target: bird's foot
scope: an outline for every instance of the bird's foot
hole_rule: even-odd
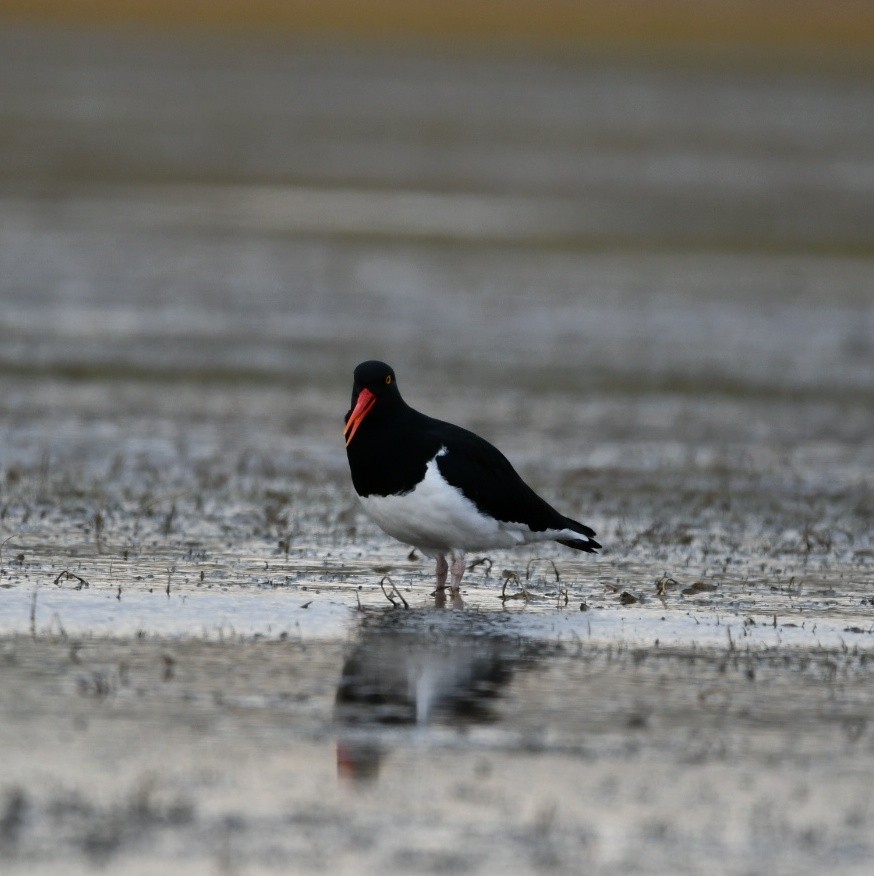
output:
[[[451,584],[447,588],[447,581],[450,571],[449,564],[444,556],[438,557],[436,563],[436,586],[432,595],[435,599],[435,607],[444,608],[447,603],[447,590],[450,603],[455,608],[463,608],[463,602],[460,591],[460,583],[465,570],[465,555],[462,551],[454,558],[451,569]]]
[[[463,599],[459,590],[454,590],[450,588],[444,588],[433,592],[435,608],[440,609],[444,609],[448,607],[455,609],[464,609],[464,604]]]

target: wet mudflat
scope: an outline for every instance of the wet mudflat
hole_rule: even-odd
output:
[[[415,617],[425,643],[413,649],[394,631],[373,628],[400,623],[395,613],[366,614],[362,642],[150,640],[16,640],[4,642],[4,678],[14,701],[4,706],[4,852],[23,872],[64,866],[87,871],[99,863],[142,872],[171,865],[183,872],[448,869],[525,872],[542,867],[571,871],[583,861],[604,872],[697,872],[721,856],[728,872],[836,867],[862,873],[870,858],[870,663],[856,651],[778,648],[767,653],[556,644],[515,637],[526,623],[506,623],[502,636],[487,638],[477,619],[464,619],[470,638],[434,628],[433,618]],[[416,716],[402,704],[415,690],[422,697],[430,670],[434,711]]]
[[[224,873],[317,872],[869,873],[874,851],[874,493],[874,293],[872,285],[874,90],[848,73],[674,69],[629,62],[459,58],[276,46],[234,46],[13,31],[1,35],[0,279],[0,853],[4,872]],[[383,537],[357,510],[340,437],[353,365],[373,355],[392,361],[408,401],[494,440],[540,493],[596,530],[606,550],[595,558],[550,546],[490,555],[468,572],[461,605],[435,603],[431,563]]]

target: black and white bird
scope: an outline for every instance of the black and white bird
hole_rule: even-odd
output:
[[[465,552],[553,540],[580,551],[593,552],[601,547],[591,528],[557,512],[524,482],[503,454],[484,439],[464,428],[423,415],[406,404],[399,391],[393,369],[381,361],[363,361],[355,370],[351,407],[345,418],[346,446],[353,484],[366,514],[391,536],[436,559],[437,590],[444,590],[449,571],[448,554],[452,557],[451,591],[457,592],[465,569]]]

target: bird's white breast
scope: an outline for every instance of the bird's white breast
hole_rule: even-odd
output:
[[[454,550],[475,550],[518,545],[526,540],[516,525],[502,523],[480,512],[472,501],[466,498],[460,489],[449,484],[442,476],[437,465],[437,458],[447,452],[445,447],[427,464],[425,476],[411,492],[401,495],[359,497],[365,512],[387,533],[398,540],[426,551],[441,554]]]

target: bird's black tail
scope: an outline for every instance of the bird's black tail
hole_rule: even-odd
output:
[[[571,548],[586,552],[594,552],[601,548],[601,544],[594,539],[595,533],[590,527],[568,518],[564,518],[564,527],[580,534],[581,538],[557,539],[558,543]]]

